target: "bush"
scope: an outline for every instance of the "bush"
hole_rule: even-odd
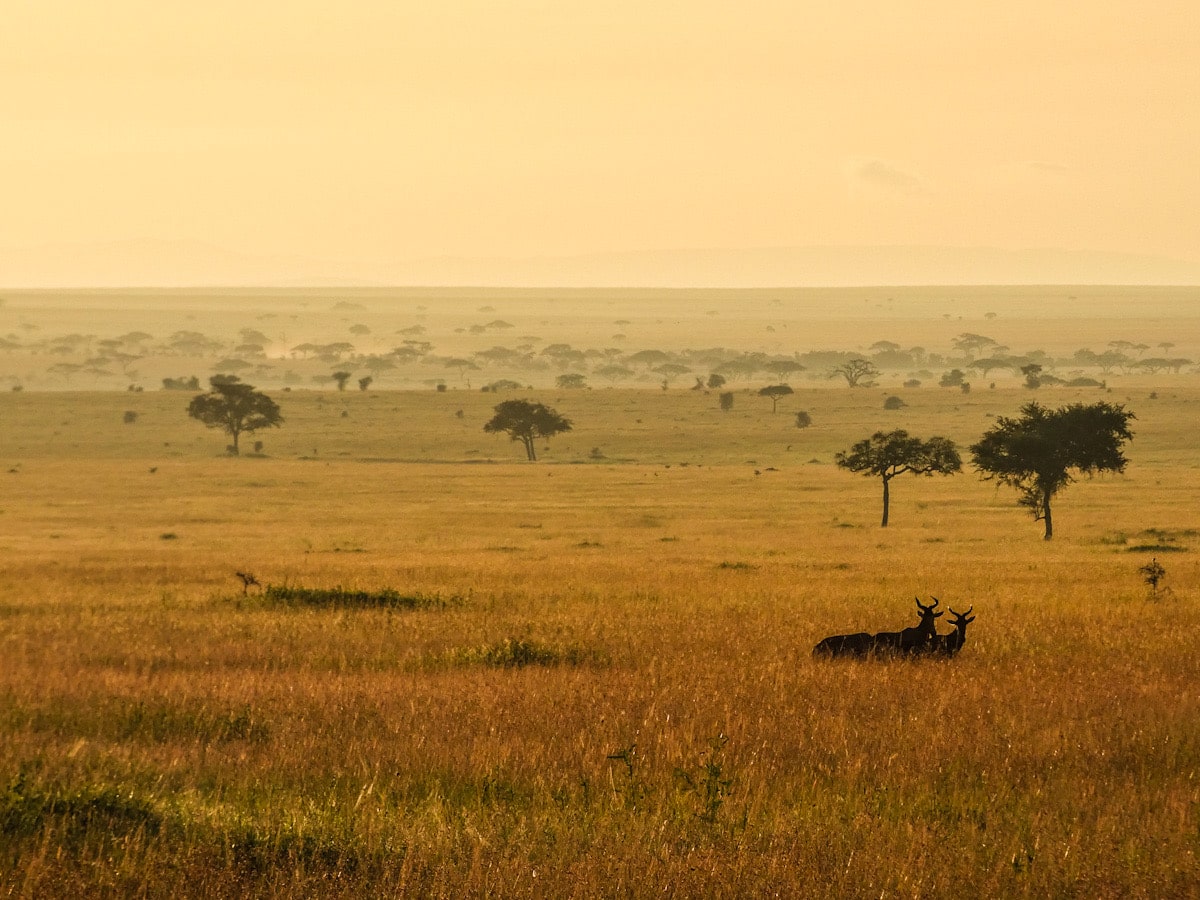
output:
[[[795,420],[796,427],[802,429],[810,427],[812,423],[812,419],[810,413],[806,411],[800,411],[796,413]]]
[[[907,406],[906,402],[898,396],[893,395],[886,398],[884,405],[885,410],[898,410]]]

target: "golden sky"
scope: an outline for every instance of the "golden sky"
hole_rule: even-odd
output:
[[[4,0],[0,48],[0,252],[74,245],[84,261],[93,247],[114,242],[198,242],[236,255],[322,261],[337,272],[378,272],[397,261],[437,257],[550,257],[623,251],[826,246],[1042,247],[1157,255],[1200,264],[1200,5],[1194,0],[1007,0],[1001,4],[938,0],[742,0],[738,2],[475,0],[204,0]],[[71,280],[69,257],[58,276]]]

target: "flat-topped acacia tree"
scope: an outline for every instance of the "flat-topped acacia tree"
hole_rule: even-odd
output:
[[[886,527],[889,521],[890,481],[898,475],[906,473],[931,476],[935,474],[949,475],[961,471],[961,459],[953,441],[943,437],[935,437],[925,440],[910,435],[903,429],[887,432],[877,432],[870,437],[854,444],[849,451],[839,451],[834,459],[838,466],[851,471],[880,478],[883,486],[883,500],[882,527]]]
[[[231,455],[239,455],[239,437],[243,432],[250,433],[269,427],[279,427],[283,420],[279,407],[271,398],[232,375],[218,375],[210,378],[210,392],[193,397],[188,407],[188,415],[200,421],[208,428],[219,428],[229,434],[233,442],[230,448]]]
[[[571,430],[571,422],[542,403],[517,399],[502,402],[494,407],[495,415],[484,426],[484,431],[490,433],[508,433],[512,441],[519,441],[523,444],[529,461],[536,461],[535,440]]]
[[[1020,493],[1019,504],[1031,510],[1035,520],[1044,522],[1044,539],[1049,540],[1053,537],[1052,500],[1059,490],[1074,481],[1073,472],[1089,475],[1104,471],[1123,472],[1127,462],[1122,450],[1124,443],[1133,437],[1128,422],[1136,417],[1121,405],[1102,402],[1091,404],[1075,403],[1052,411],[1032,401],[1021,408],[1021,418],[1000,417],[992,428],[970,449],[974,467],[987,479],[1016,488]]]

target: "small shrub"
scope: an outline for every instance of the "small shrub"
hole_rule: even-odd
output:
[[[123,422],[126,424],[135,424],[139,416],[139,413],[133,410],[126,410],[123,414]]]
[[[798,411],[795,416],[795,423],[796,427],[802,429],[810,427],[812,423],[812,419],[810,413],[806,411]]]
[[[884,405],[885,410],[898,410],[907,406],[906,402],[898,396],[893,395],[886,398]]]
[[[1150,587],[1152,596],[1157,596],[1158,588],[1160,582],[1166,575],[1165,569],[1162,565],[1158,563],[1156,558],[1152,558],[1151,562],[1139,568],[1138,570],[1143,577],[1144,582]]]
[[[939,380],[939,386],[944,387],[958,387],[963,384],[965,375],[962,370],[956,368],[943,373]]]

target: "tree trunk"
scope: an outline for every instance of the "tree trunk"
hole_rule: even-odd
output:
[[[1053,528],[1051,506],[1051,496],[1049,492],[1044,492],[1042,500],[1045,526],[1044,540],[1051,540],[1053,535]]]
[[[890,479],[884,476],[883,481],[883,510],[881,526],[887,528],[889,515],[889,492]]]
[[[232,447],[233,455],[240,455],[239,444],[239,438],[240,432],[235,430],[231,432],[233,441]]]
[[[534,437],[522,437],[527,453],[527,457],[529,461],[536,461],[536,455],[534,443]]]

